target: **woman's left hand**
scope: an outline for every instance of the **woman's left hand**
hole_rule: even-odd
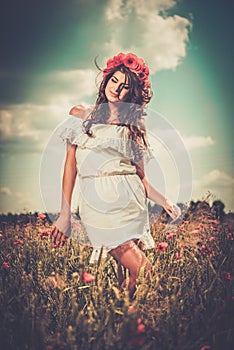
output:
[[[178,219],[180,217],[181,213],[181,209],[169,199],[166,199],[166,201],[164,207],[165,210],[170,216],[173,220],[170,222],[172,223]]]

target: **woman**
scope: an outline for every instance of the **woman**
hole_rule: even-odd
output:
[[[62,128],[60,136],[67,141],[67,152],[63,177],[63,192],[60,216],[54,224],[51,235],[57,245],[63,245],[67,239],[66,235],[70,229],[71,199],[77,173],[79,180],[79,197],[78,201],[79,213],[91,243],[94,248],[91,261],[96,260],[100,251],[107,252],[118,261],[120,267],[122,266],[129,270],[129,279],[128,288],[130,296],[134,294],[137,279],[142,268],[149,273],[153,267],[141,248],[154,248],[154,242],[150,232],[148,217],[147,198],[162,206],[175,221],[181,214],[179,207],[174,204],[155,189],[148,181],[144,172],[144,161],[151,156],[150,149],[147,138],[144,120],[144,108],[149,102],[152,96],[150,88],[149,70],[144,61],[133,54],[126,54],[120,53],[107,61],[107,65],[103,70],[103,79],[100,85],[98,97],[95,106],[89,109],[85,109],[81,107],[74,108],[69,112],[77,117],[71,117],[66,126]],[[119,281],[122,288],[127,284],[119,267],[119,269]]]

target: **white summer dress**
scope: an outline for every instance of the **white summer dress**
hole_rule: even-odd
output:
[[[145,189],[140,178],[136,173],[136,167],[131,163],[132,151],[129,143],[127,126],[112,124],[92,124],[91,129],[93,136],[91,137],[84,133],[82,126],[83,121],[79,118],[70,116],[57,130],[59,136],[65,141],[77,145],[76,154],[78,190],[78,210],[82,223],[85,228],[90,244],[94,248],[89,262],[95,262],[98,258],[101,250],[104,257],[108,251],[130,240],[135,239],[141,240],[145,249],[153,248],[155,244],[150,232],[148,209]],[[153,157],[151,147],[145,153],[145,162]]]

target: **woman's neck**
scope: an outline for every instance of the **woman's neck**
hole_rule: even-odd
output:
[[[109,102],[109,109],[110,111],[108,120],[107,118],[107,123],[109,124],[113,124],[120,123],[119,117],[119,113],[118,108],[115,104]]]

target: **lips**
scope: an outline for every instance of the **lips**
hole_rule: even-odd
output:
[[[119,97],[118,96],[118,94],[115,94],[111,93],[111,95],[115,98]]]

